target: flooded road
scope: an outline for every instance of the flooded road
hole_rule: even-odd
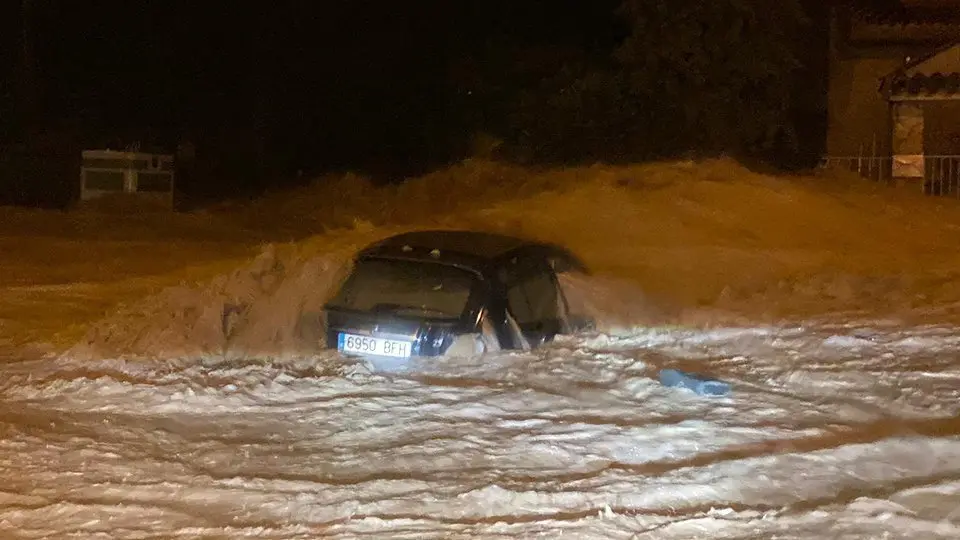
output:
[[[160,359],[151,361],[30,360],[0,365],[0,536],[7,538],[498,538],[890,538],[960,538],[960,399],[960,337],[955,328],[931,326],[905,328],[864,321],[855,323],[703,330],[642,330],[561,341],[537,352],[426,362],[407,374],[377,374],[335,355],[285,360]],[[664,366],[706,372],[732,383],[729,397],[707,398],[659,385],[656,374]]]

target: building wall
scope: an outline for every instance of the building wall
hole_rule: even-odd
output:
[[[935,73],[939,73],[946,74],[960,71],[960,45],[957,45],[941,52],[935,56],[925,61],[913,69],[907,71],[907,75],[913,75],[920,73],[931,75]]]
[[[886,57],[859,57],[855,56],[844,58],[832,53],[829,76],[827,153],[832,156],[857,156],[861,150],[869,155],[874,139],[880,154],[888,152],[890,147],[891,122],[889,104],[879,90],[880,79],[903,65],[903,56],[890,54]]]
[[[859,22],[848,13],[841,10],[835,11],[831,22],[829,75],[827,153],[832,156],[856,156],[862,151],[869,155],[876,139],[877,155],[890,155],[893,127],[890,105],[880,90],[881,79],[904,66],[906,58],[928,53],[944,38],[939,34],[938,25],[921,25],[889,26]],[[913,29],[916,36],[907,36],[907,29]]]

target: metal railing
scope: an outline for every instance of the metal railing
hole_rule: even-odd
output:
[[[841,156],[828,156],[821,159],[821,168],[845,170],[850,172],[854,172],[865,178],[880,182],[887,183],[891,181],[892,163],[892,157]]]
[[[960,156],[925,156],[925,165],[924,192],[931,195],[960,197]]]
[[[936,196],[949,196],[960,198],[960,155],[928,155],[912,157],[907,161],[897,161],[891,157],[849,156],[831,156],[821,159],[821,167],[844,170],[856,173],[865,178],[884,183],[903,182],[906,186],[914,185],[925,194]],[[896,167],[898,173],[893,173]]]

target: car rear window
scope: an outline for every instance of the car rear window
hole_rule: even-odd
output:
[[[338,293],[329,303],[329,307],[367,312],[442,318],[459,318],[465,310],[470,294],[479,279],[475,274],[457,267],[438,263],[379,259],[367,259],[358,262]]]

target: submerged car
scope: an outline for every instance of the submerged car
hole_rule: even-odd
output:
[[[325,306],[326,344],[348,355],[403,361],[412,357],[481,354],[488,351],[536,348],[557,336],[582,330],[591,324],[589,320],[571,315],[558,275],[565,272],[587,273],[587,269],[577,257],[562,247],[491,233],[443,230],[410,232],[388,238],[366,247],[356,255],[352,270],[337,293]]]

